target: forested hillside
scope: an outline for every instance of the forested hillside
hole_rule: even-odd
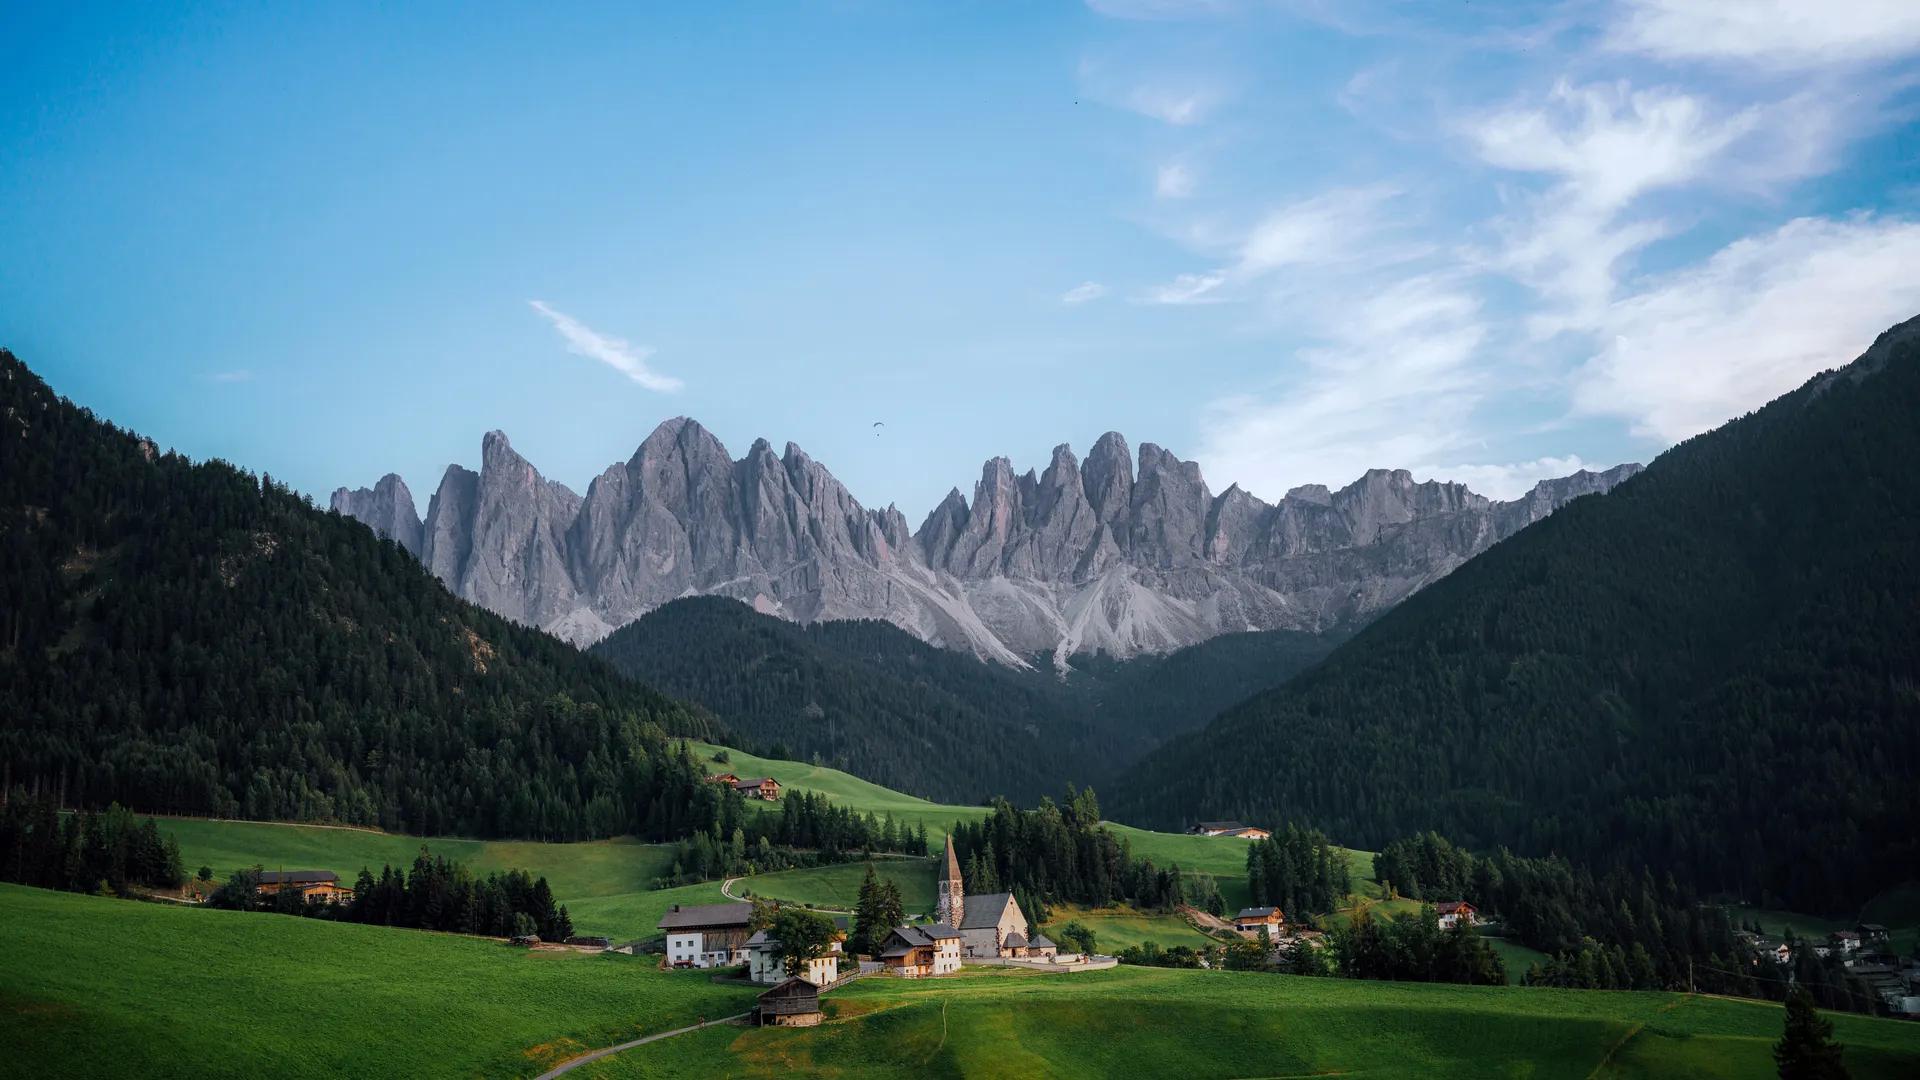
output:
[[[1913,823],[1920,812],[1920,526],[1920,319],[1887,332],[1860,361],[1671,451],[1610,494],[1579,499],[1408,600],[1289,685],[1257,696],[1151,756],[1106,792],[1118,816],[1167,826],[1200,817],[1306,822],[1365,847],[1431,827],[1479,849],[1506,843],[1528,854],[1561,853],[1600,867],[1648,865],[1696,884],[1798,909],[1845,911],[1920,867]]]
[[[1164,656],[1113,662],[1089,657],[1066,683],[1048,671],[1023,672],[925,643],[889,623],[873,620],[823,622],[801,626],[720,597],[691,597],[666,604],[595,645],[592,651],[639,679],[714,712],[738,745],[829,765],[937,801],[977,802],[998,794],[1031,802],[1069,782],[1099,784],[1171,735],[1199,727],[1224,707],[1287,678],[1331,650],[1333,638],[1285,631],[1229,635]]]
[[[739,812],[663,736],[712,733],[706,719],[557,641],[455,599],[407,553],[360,524],[321,510],[284,487],[221,462],[196,464],[106,423],[55,394],[16,357],[0,350],[0,712],[0,789],[22,786],[82,807],[117,801],[139,810],[362,823],[419,833],[568,838],[627,832],[666,838]]]

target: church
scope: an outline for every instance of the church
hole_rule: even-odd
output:
[[[946,840],[945,862],[937,886],[936,923],[956,928],[961,936],[961,953],[965,958],[1040,958],[1055,956],[1058,948],[1046,937],[1031,934],[1027,918],[1012,893],[966,894],[953,841],[950,835]]]

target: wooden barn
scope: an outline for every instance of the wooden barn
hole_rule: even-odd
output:
[[[818,987],[801,978],[789,978],[761,994],[755,1012],[755,1022],[763,1026],[808,1027],[818,1025],[822,1019]]]

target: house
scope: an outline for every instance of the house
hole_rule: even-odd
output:
[[[1231,835],[1250,828],[1237,821],[1212,821],[1210,822],[1197,822],[1186,831],[1191,835],[1212,836]]]
[[[1773,941],[1769,939],[1762,938],[1755,943],[1756,954],[1762,959],[1771,960],[1777,964],[1788,964],[1791,960],[1791,949],[1786,943]]]
[[[770,777],[756,777],[732,780],[733,788],[747,798],[755,798],[767,801],[777,801],[780,797],[781,787],[778,781]]]
[[[1443,929],[1451,929],[1456,925],[1463,922],[1469,926],[1476,926],[1482,921],[1476,908],[1466,901],[1444,901],[1435,905],[1439,926]]]
[[[352,899],[354,890],[340,886],[338,875],[330,871],[267,871],[259,873],[258,892],[265,897],[285,891],[298,891],[305,899],[316,899],[332,902],[346,902]]]
[[[907,977],[926,977],[952,974],[960,970],[963,936],[960,931],[943,922],[923,927],[904,925],[893,929],[881,945],[879,957],[889,973]]]
[[[1031,929],[1026,916],[1011,893],[999,893],[966,895],[955,849],[950,835],[947,840],[945,865],[937,882],[936,918],[938,922],[957,929],[963,935],[962,954],[970,957],[993,958],[1023,955],[1008,951],[1007,940],[1016,934],[1020,940],[1019,949],[1026,950]]]
[[[1889,929],[1883,925],[1862,923],[1856,929],[1863,945],[1884,945],[1888,943],[1889,937]]]
[[[755,1014],[755,1021],[762,1026],[810,1027],[818,1025],[822,1020],[818,986],[799,978],[789,978],[759,996]]]
[[[1225,834],[1230,837],[1255,841],[1270,839],[1271,831],[1258,827],[1249,826],[1233,830]]]
[[[724,772],[707,777],[708,781],[712,783],[721,784],[732,786],[738,783],[740,777],[730,772]]]
[[[1058,956],[1058,946],[1042,934],[1035,934],[1028,942],[1023,955],[1029,958],[1044,958],[1049,959]]]
[[[1835,949],[1843,955],[1851,954],[1861,948],[1862,942],[1860,932],[1853,930],[1836,931],[1829,935],[1829,939]]]
[[[1285,926],[1283,914],[1279,908],[1270,906],[1244,908],[1235,916],[1234,925],[1237,930],[1257,937],[1262,928],[1266,929],[1270,939],[1278,938]]]
[[[780,983],[788,977],[778,951],[781,943],[765,929],[754,933],[745,943],[749,977],[752,981],[771,985]],[[828,952],[807,962],[805,969],[797,976],[818,987],[825,987],[837,980],[843,949],[844,932],[837,930]]]
[[[702,905],[675,905],[659,920],[658,928],[666,932],[667,944],[666,956],[670,966],[706,968],[745,963],[745,944],[751,934],[752,904],[747,902]]]

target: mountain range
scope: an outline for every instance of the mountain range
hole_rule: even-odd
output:
[[[1635,464],[1543,481],[1517,501],[1491,501],[1454,482],[1416,482],[1407,471],[1374,470],[1340,490],[1306,484],[1270,505],[1234,485],[1215,496],[1196,466],[1149,442],[1134,456],[1119,433],[1101,435],[1083,463],[1063,444],[1045,469],[1017,474],[1004,456],[986,461],[970,501],[955,487],[914,531],[896,508],[868,510],[822,465],[790,442],[779,455],[764,438],[737,461],[700,423],[680,417],[661,424],[628,459],[593,479],[584,497],[545,477],[496,430],[482,440],[480,469],[449,465],[422,518],[403,479],[390,473],[371,488],[333,492],[332,508],[367,523],[413,553],[458,596],[583,646],[678,596],[719,594],[796,622],[881,618],[926,641],[1013,666],[1068,667],[1071,656],[1162,654],[1227,632],[1278,629],[1313,632],[1362,623],[1575,497],[1606,491],[1639,470]]]

